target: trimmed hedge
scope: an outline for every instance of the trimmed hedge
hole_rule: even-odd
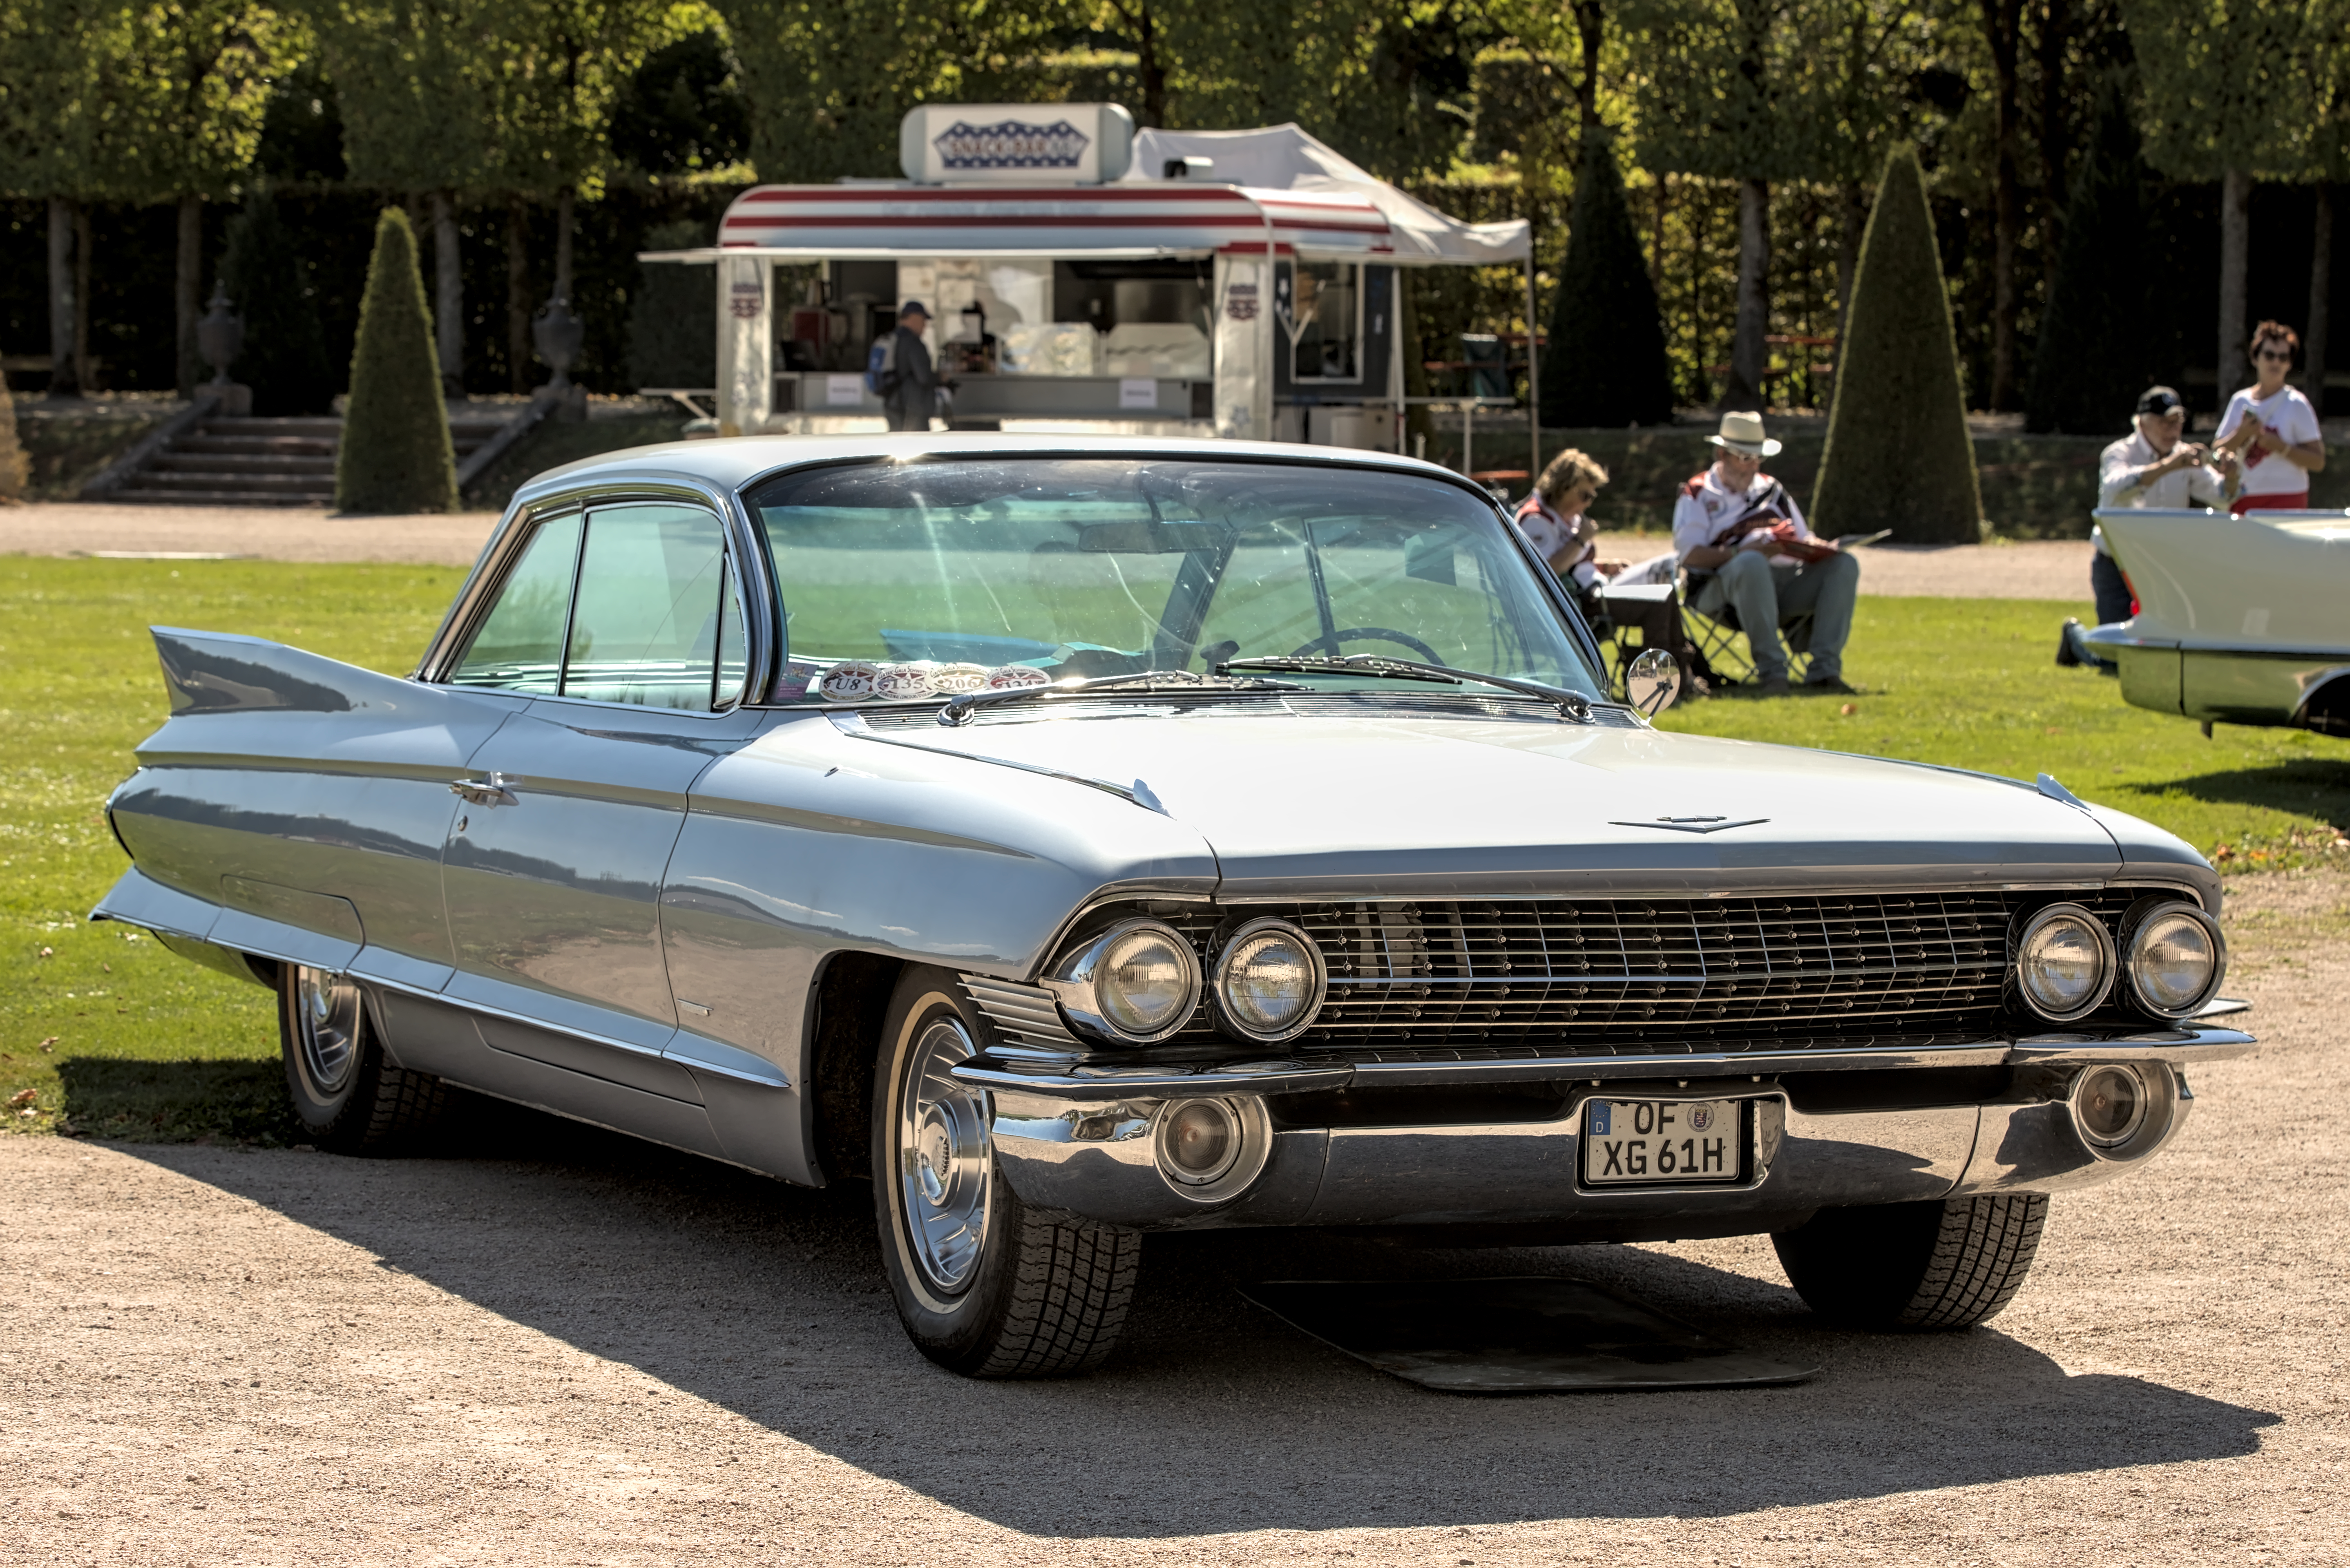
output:
[[[2126,433],[2137,398],[2151,377],[2148,352],[2146,220],[2139,138],[2121,93],[2110,90],[2101,109],[2096,133],[2066,212],[2058,271],[2041,324],[2026,403],[2026,428],[2033,432]]]
[[[338,457],[336,504],[345,513],[424,513],[454,511],[458,503],[452,448],[430,320],[411,231],[403,211],[386,207],[379,221],[351,367],[349,399]]]
[[[4,384],[0,384],[0,500],[12,500],[23,497],[29,473],[28,460],[18,438],[14,400]]]
[[[1982,508],[1958,367],[1952,323],[1921,171],[1914,150],[1904,145],[1889,155],[1863,239],[1835,387],[1834,403],[1810,522],[1821,534],[1833,536],[1891,529],[1894,539],[1908,543],[1973,543],[1983,537]]]
[[[1574,198],[1569,237],[1558,283],[1548,347],[1541,368],[1540,410],[1545,425],[1612,427],[1663,425],[1672,422],[1672,385],[1658,299],[1651,282],[1647,258],[1628,211],[1612,145],[1596,137],[1586,148]]]
[[[220,284],[246,325],[243,348],[230,368],[231,379],[252,388],[255,416],[320,415],[328,412],[338,386],[328,354],[308,263],[294,233],[282,221],[275,198],[263,187],[255,191],[228,225],[220,272]]]

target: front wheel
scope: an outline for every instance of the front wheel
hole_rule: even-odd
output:
[[[349,977],[291,962],[280,967],[279,1017],[286,1075],[296,1118],[316,1147],[338,1154],[388,1153],[423,1132],[443,1112],[449,1096],[440,1078],[400,1069],[387,1059],[360,989]]]
[[[1043,1377],[1087,1373],[1107,1356],[1125,1321],[1136,1282],[1140,1239],[1131,1232],[1046,1218],[1027,1210],[993,1165],[986,1093],[953,1080],[951,1068],[976,1054],[985,1028],[951,974],[918,967],[904,973],[893,996],[877,1056],[871,1144],[876,1210],[885,1269],[907,1332],[925,1355],[953,1371],[979,1377]]]
[[[1945,1331],[1974,1326],[1998,1314],[2012,1299],[2030,1270],[2041,1237],[2049,1200],[2043,1195],[2020,1195],[1823,1210],[1802,1227],[1773,1237],[1782,1265],[1797,1292],[1817,1314],[1840,1326],[1874,1331]]]

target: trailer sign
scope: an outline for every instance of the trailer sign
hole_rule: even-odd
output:
[[[942,169],[951,172],[1013,169],[1079,170],[1091,140],[1065,119],[1049,125],[1031,125],[1015,119],[976,127],[960,119],[933,140]]]

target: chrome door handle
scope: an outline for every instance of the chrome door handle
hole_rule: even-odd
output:
[[[522,781],[518,777],[494,771],[484,779],[463,779],[452,782],[450,786],[452,793],[469,803],[491,806],[518,804],[511,787]]]

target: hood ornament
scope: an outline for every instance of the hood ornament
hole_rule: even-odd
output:
[[[1612,819],[1608,825],[1651,828],[1689,833],[1706,834],[1765,823],[1771,819],[1764,817],[1734,819],[1722,815],[1667,815],[1647,820]]]

